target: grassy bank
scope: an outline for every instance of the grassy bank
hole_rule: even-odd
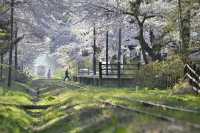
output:
[[[200,118],[198,114],[194,114],[186,112],[168,110],[165,108],[159,108],[149,107],[138,103],[133,101],[141,100],[151,102],[158,104],[162,104],[182,109],[186,109],[191,110],[198,112],[200,111],[199,104],[200,99],[198,96],[190,95],[180,95],[174,94],[172,90],[165,90],[142,88],[108,88],[89,86],[85,86],[76,84],[77,87],[57,81],[55,81],[53,87],[48,83],[49,85],[41,96],[41,101],[37,104],[44,105],[54,104],[56,105],[43,112],[42,123],[48,123],[46,129],[41,131],[42,132],[49,133],[57,131],[64,132],[64,131],[73,132],[113,132],[117,132],[128,133],[134,130],[136,132],[143,130],[152,130],[149,128],[155,129],[163,131],[162,129],[172,125],[148,116],[141,114],[137,114],[135,117],[135,113],[129,112],[125,110],[119,110],[115,108],[108,108],[99,103],[102,101],[110,102],[116,105],[122,105],[131,109],[144,110],[161,116],[165,116],[174,118],[179,121],[183,122],[187,122],[200,124],[199,122]],[[186,132],[195,131],[186,126],[188,128]],[[152,125],[146,129],[145,129],[145,125]],[[162,128],[155,126],[160,123]],[[119,97],[126,98],[121,100]],[[55,83],[56,82],[58,83],[56,88]],[[182,124],[181,128],[185,128]],[[173,124],[177,127],[179,125]],[[64,85],[64,88],[60,87]],[[175,130],[174,132],[179,132]],[[84,119],[81,117],[84,116]]]
[[[20,108],[16,106],[19,105],[27,105],[32,104],[31,97],[31,96],[26,93],[25,94],[26,86],[26,85],[19,83],[15,82],[13,86],[15,87],[8,88],[8,87],[2,83],[1,82],[0,91],[0,132],[3,133],[28,133],[29,131],[30,126],[32,122],[32,118],[23,110]]]
[[[0,105],[0,117],[1,121],[0,132],[17,133],[37,132],[42,133],[60,133],[64,132],[75,133],[114,133],[151,132],[170,132],[174,133],[181,132],[198,132],[199,130],[185,123],[185,122],[200,125],[200,118],[199,114],[200,110],[199,106],[200,102],[200,97],[193,95],[182,95],[176,94],[171,90],[165,90],[142,88],[137,87],[135,88],[110,88],[87,86],[72,82],[64,82],[61,80],[35,80],[25,84],[14,82],[15,86],[12,88],[0,87],[0,96],[1,102],[8,104],[23,104],[27,105],[31,104],[40,105],[53,105],[45,110],[29,110],[29,113],[23,109],[13,106]],[[138,101],[145,101],[157,104],[162,104],[173,107],[195,111],[196,113],[186,112],[173,110],[169,110],[164,107],[154,107],[144,104],[138,103]],[[179,122],[174,122],[164,121],[155,117],[150,116],[144,113],[138,113],[130,110],[140,110],[162,116],[173,118]],[[31,88],[37,89],[39,88],[40,92],[39,101],[35,103],[32,103],[32,97],[26,90]],[[117,107],[118,105],[130,109],[129,110]],[[39,117],[30,114],[39,113]],[[107,104],[107,102],[117,106],[111,106]]]

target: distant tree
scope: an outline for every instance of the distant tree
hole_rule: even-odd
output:
[[[7,52],[8,52],[9,48],[8,45],[9,47],[9,43],[8,43],[10,38],[8,24],[9,26],[8,15],[6,14],[8,10],[8,9],[6,5],[5,6],[5,1],[2,2],[4,3],[0,3],[0,18],[1,16],[0,25],[0,64],[1,62],[0,69],[0,77],[1,81],[3,79],[4,65],[4,57]]]
[[[180,34],[182,46],[182,53],[187,53],[187,49],[189,48],[190,40],[190,35],[191,23],[190,25],[191,19],[191,0],[178,0],[179,18],[180,16],[179,21],[180,19]]]
[[[154,1],[148,1],[134,0],[136,1],[131,1],[129,2],[130,6],[130,11],[125,11],[124,14],[126,14],[130,15],[134,17],[134,20],[130,21],[132,23],[137,23],[137,24],[139,28],[139,33],[137,37],[136,38],[140,43],[144,60],[147,65],[148,63],[148,61],[146,53],[147,52],[150,57],[151,57],[153,61],[162,59],[161,58],[160,51],[158,51],[158,49],[160,50],[162,49],[157,47],[157,46],[161,47],[159,43],[160,43],[160,41],[156,47],[155,42],[154,44],[155,36],[153,30],[150,28],[149,34],[150,38],[150,44],[146,41],[144,33],[145,31],[145,23],[152,19],[157,18],[164,19],[162,20],[163,22],[165,17],[163,13],[163,11],[159,9],[159,7],[158,6],[156,10],[147,11],[143,11],[145,6],[147,8],[152,5],[155,5]],[[166,29],[162,34],[158,40],[162,39],[168,32]],[[162,3],[165,4],[167,3]],[[162,4],[161,2],[160,4]]]

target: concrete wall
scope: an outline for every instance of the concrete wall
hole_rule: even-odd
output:
[[[100,80],[98,77],[90,77],[84,76],[86,77],[80,76],[82,77],[78,77],[78,82],[80,82],[82,84],[90,85],[99,86],[114,87],[119,87],[120,85],[124,87],[133,87],[137,86],[137,82],[136,79],[132,78],[123,78],[119,80],[120,79],[114,78],[104,78]]]

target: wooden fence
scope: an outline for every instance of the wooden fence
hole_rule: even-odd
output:
[[[103,78],[107,78],[118,79],[118,86],[121,86],[122,82],[121,83],[122,79],[136,79],[136,74],[139,69],[140,71],[140,65],[141,67],[140,63],[132,64],[123,64],[119,63],[113,64],[105,64],[101,62],[99,62],[99,77],[100,83]]]
[[[119,63],[113,64],[105,64],[101,62],[99,62],[99,78],[102,79],[104,77],[111,77],[120,79],[121,78],[135,78],[136,74],[136,71],[140,70],[140,65],[141,67],[140,63],[132,64],[123,64]]]
[[[173,74],[149,75],[150,74],[152,73],[148,72],[145,72],[144,66],[139,63],[129,64],[115,63],[109,64],[111,63],[106,64],[106,63],[99,62],[96,68],[96,75],[94,75],[92,69],[87,68],[83,69],[79,69],[78,74],[80,79],[86,78],[86,79],[90,78],[93,79],[93,78],[97,79],[99,83],[98,85],[104,85],[108,83],[104,81],[108,81],[112,82],[116,84],[117,82],[118,86],[121,86],[129,83],[136,86],[141,86],[153,88],[160,88],[173,87],[179,80],[183,75],[183,73],[180,74],[180,76],[173,75]],[[156,70],[152,69],[153,73],[152,71],[153,74],[156,73]]]
[[[193,90],[198,93],[200,93],[200,76],[198,72],[197,74],[197,71],[193,69],[190,65],[186,64],[184,69],[185,77],[189,79],[190,86],[191,84],[193,86]]]
[[[140,63],[130,64],[124,64],[118,63],[108,64],[100,62],[99,63],[96,68],[97,73],[95,74],[100,78],[108,77],[115,78],[132,78],[136,76],[136,71],[137,73],[138,69],[139,71],[141,66]],[[78,71],[78,75],[86,76],[87,74],[87,76],[92,75],[94,74],[92,69],[88,68],[83,68],[85,69],[81,68],[81,70],[79,67]]]

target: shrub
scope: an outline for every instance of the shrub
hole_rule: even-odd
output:
[[[176,55],[172,57],[171,58],[164,61],[158,62],[154,62],[150,64],[143,66],[139,72],[137,74],[138,81],[139,85],[146,86],[154,88],[154,87],[163,88],[171,87],[183,76],[184,64],[180,56]]]

